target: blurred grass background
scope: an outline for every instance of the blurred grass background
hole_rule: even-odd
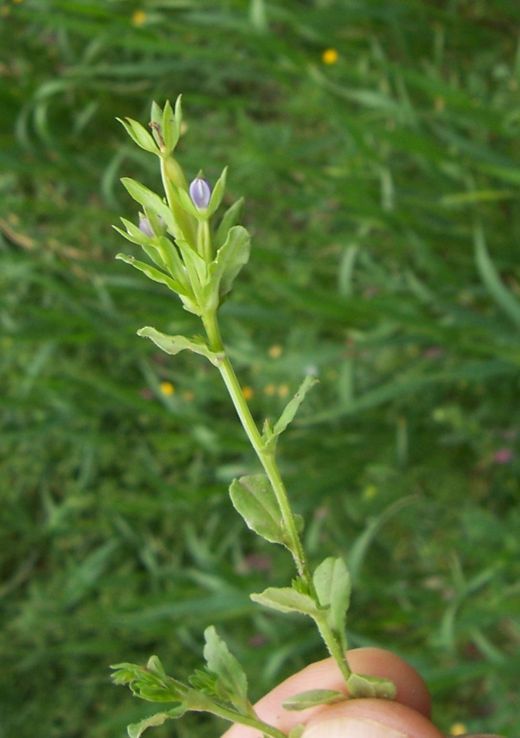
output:
[[[512,0],[268,0],[142,0],[5,0],[0,6],[0,235],[2,419],[0,488],[1,606],[0,737],[114,738],[151,709],[108,682],[108,664],[159,653],[168,669],[183,677],[200,661],[202,629],[214,622],[247,667],[255,696],[324,651],[308,623],[262,612],[248,600],[247,593],[289,579],[291,564],[284,552],[254,540],[231,509],[225,487],[235,475],[258,470],[215,372],[191,355],[170,360],[134,335],[146,323],[170,333],[193,329],[194,322],[167,293],[112,259],[123,243],[110,227],[121,214],[134,219],[137,211],[118,183],[127,175],[158,186],[153,158],[134,148],[113,118],[126,115],[147,122],[150,103],[183,94],[188,128],[178,151],[191,176],[202,166],[210,180],[229,162],[229,200],[246,195],[245,221],[255,237],[252,260],[222,315],[224,332],[258,418],[277,414],[306,371],[315,371],[321,380],[282,446],[281,462],[297,509],[307,517],[306,543],[313,562],[328,554],[346,555],[357,579],[349,632],[352,646],[373,644],[394,649],[423,672],[435,698],[435,718],[444,731],[477,730],[515,735],[519,675],[519,455],[520,273],[518,261],[519,6]],[[187,719],[154,731],[156,736],[217,735],[214,721]]]

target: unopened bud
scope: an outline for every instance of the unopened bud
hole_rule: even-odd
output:
[[[206,180],[200,177],[198,177],[192,181],[189,187],[189,193],[192,201],[198,209],[206,209],[209,204],[211,196],[211,190],[210,186]]]
[[[153,237],[154,233],[150,222],[147,217],[140,213],[139,216],[139,229],[145,236],[149,237]]]

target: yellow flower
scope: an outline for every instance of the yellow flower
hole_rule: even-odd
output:
[[[268,350],[268,354],[270,358],[275,359],[279,358],[282,355],[283,351],[283,347],[277,344],[273,344]]]
[[[276,389],[275,385],[271,383],[271,384],[266,385],[264,388],[264,393],[268,396],[272,396],[276,393]]]
[[[450,735],[455,736],[459,736],[464,734],[468,731],[466,727],[463,723],[459,722],[455,722],[450,728]]]
[[[332,65],[337,63],[339,58],[339,52],[334,48],[329,48],[324,50],[322,54],[322,62],[327,65]]]
[[[131,19],[132,24],[137,27],[141,27],[146,21],[147,17],[146,13],[142,9],[138,9],[133,12]]]
[[[168,396],[174,395],[175,389],[174,385],[167,381],[163,381],[160,385],[160,389],[163,395]]]
[[[247,386],[243,386],[242,392],[244,399],[249,400],[253,397],[254,393],[254,391],[251,387]]]
[[[289,393],[289,386],[286,384],[280,384],[277,391],[280,398],[285,398]]]

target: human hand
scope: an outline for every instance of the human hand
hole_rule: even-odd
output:
[[[397,688],[396,701],[368,698],[347,700],[333,705],[316,707],[297,712],[285,710],[281,704],[291,696],[312,689],[344,690],[344,681],[333,659],[329,658],[312,664],[283,682],[260,700],[255,707],[260,718],[287,733],[295,725],[303,723],[306,727],[302,738],[445,738],[430,720],[430,697],[424,681],[414,669],[393,653],[377,648],[360,648],[349,651],[348,658],[349,664],[354,671],[391,679]],[[258,730],[236,725],[224,734],[223,738],[258,738]],[[501,738],[496,735],[486,734],[473,734],[465,738]]]

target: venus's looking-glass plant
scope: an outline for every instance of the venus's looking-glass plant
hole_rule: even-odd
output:
[[[250,255],[250,238],[246,229],[237,223],[242,203],[241,199],[230,206],[215,225],[213,219],[224,197],[227,169],[223,171],[212,189],[201,173],[188,185],[180,163],[172,156],[180,136],[182,114],[180,96],[174,108],[167,102],[163,110],[154,102],[151,114],[150,133],[139,123],[130,119],[120,121],[137,145],[158,157],[165,197],[160,196],[129,177],[122,180],[129,194],[142,208],[137,225],[123,218],[124,229],[115,228],[126,239],[142,248],[149,260],[145,262],[123,253],[117,257],[177,294],[186,310],[200,317],[205,337],[168,336],[152,327],[141,328],[138,333],[172,356],[186,349],[202,356],[220,372],[242,425],[263,469],[262,473],[233,480],[230,489],[232,503],[249,528],[268,541],[285,546],[293,557],[297,575],[287,587],[271,587],[250,597],[258,604],[286,613],[302,613],[314,621],[327,648],[343,675],[348,693],[351,697],[371,696],[393,698],[396,690],[389,680],[352,673],[345,654],[347,647],[345,628],[351,588],[348,570],[342,558],[327,558],[311,571],[301,541],[302,519],[293,513],[276,460],[278,439],[292,421],[307,392],[317,380],[308,376],[275,423],[265,420],[261,431],[256,425],[222,340],[218,320],[218,310]],[[258,718],[248,696],[247,679],[240,665],[212,626],[205,630],[204,665],[184,683],[167,675],[157,657],[152,655],[145,667],[128,663],[116,664],[113,679],[118,684],[128,684],[134,695],[149,701],[165,703],[164,710],[128,728],[130,738],[138,738],[146,728],[159,725],[190,710],[211,712],[230,721],[250,726],[273,738],[282,738],[286,734]],[[319,689],[293,696],[284,706],[288,709],[300,710],[315,705],[336,702],[345,698],[344,692]],[[295,738],[304,730],[299,725],[288,735]]]

